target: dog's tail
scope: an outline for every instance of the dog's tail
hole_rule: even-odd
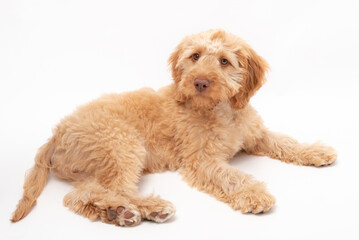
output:
[[[36,202],[36,200],[41,193],[46,184],[47,180],[51,167],[51,159],[53,152],[55,144],[54,143],[54,138],[52,138],[38,150],[38,152],[35,158],[35,166],[29,170],[30,171],[26,174],[24,186],[24,192],[22,197],[19,202],[13,215],[11,221],[16,222],[20,220],[26,216],[29,212],[31,208]]]

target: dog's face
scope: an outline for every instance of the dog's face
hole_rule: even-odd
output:
[[[240,38],[221,30],[211,30],[186,37],[177,47],[170,57],[169,62],[172,69],[172,75],[176,85],[176,100],[190,104],[190,106],[198,108],[212,108],[219,103],[225,101],[230,101],[232,107],[236,109],[240,109],[246,106],[253,94],[261,87],[265,80],[265,74],[268,68],[266,61],[256,54],[254,50]]]

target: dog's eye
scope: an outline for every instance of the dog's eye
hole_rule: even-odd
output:
[[[197,53],[196,53],[192,55],[192,59],[195,61],[197,61],[199,58],[201,56]]]
[[[223,57],[220,61],[221,65],[227,65],[228,64],[228,60],[224,58]]]

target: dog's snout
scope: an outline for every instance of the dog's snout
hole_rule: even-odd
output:
[[[210,83],[209,80],[205,79],[196,78],[194,81],[194,85],[197,90],[197,91],[201,92],[205,90],[205,89],[209,87]]]

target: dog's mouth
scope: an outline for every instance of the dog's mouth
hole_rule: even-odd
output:
[[[189,97],[190,98],[186,101],[194,108],[201,109],[211,109],[217,105],[220,101],[217,99],[213,99],[208,93],[200,92],[198,93],[196,93]]]
[[[208,93],[206,92],[200,92],[196,91],[193,96],[193,97],[204,98],[209,98]]]

